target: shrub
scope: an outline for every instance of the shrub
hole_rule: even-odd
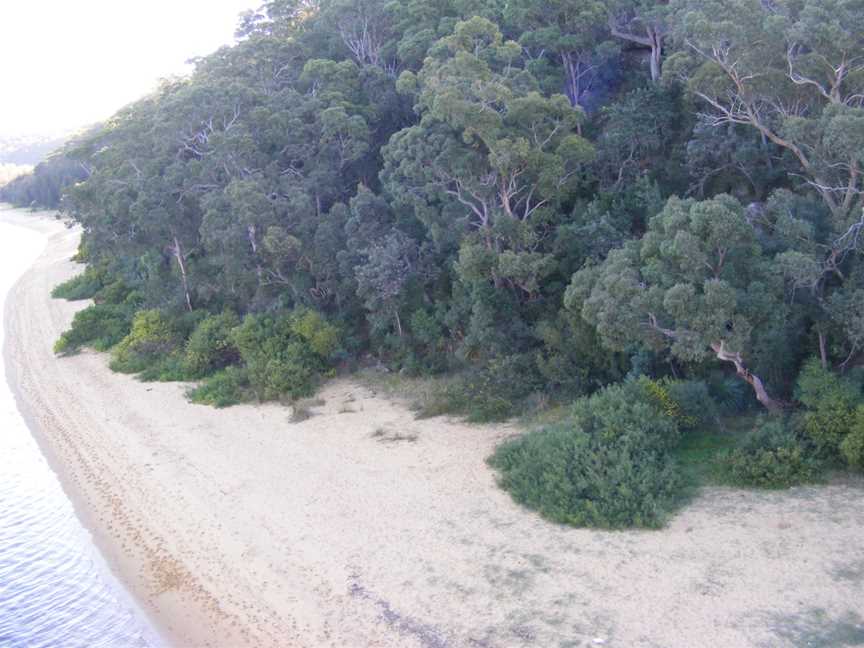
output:
[[[848,433],[840,445],[840,453],[849,466],[860,470],[864,468],[864,404],[856,408],[853,424]]]
[[[524,402],[530,394],[540,387],[540,383],[533,358],[526,354],[491,359],[486,365],[479,368],[472,368],[455,379],[441,383],[434,391],[429,401],[424,406],[419,416],[424,417],[452,414],[466,417],[468,421],[477,423],[503,421],[520,413]]]
[[[720,463],[730,482],[737,485],[762,488],[787,488],[795,485],[817,481],[822,471],[822,467],[799,437],[782,420],[773,419],[761,423],[745,437],[739,447],[721,457]]]
[[[144,382],[174,382],[190,380],[190,376],[186,371],[183,363],[184,357],[178,350],[160,358],[154,358],[151,363],[147,366],[139,373],[138,378]]]
[[[131,308],[122,305],[96,304],[78,312],[74,317],[70,329],[62,334],[60,338],[54,345],[54,353],[67,355],[74,353],[84,347],[92,347],[99,351],[106,351],[121,341],[130,331],[133,313]]]
[[[804,429],[815,444],[822,455],[834,459],[843,458],[845,454],[840,451],[847,436],[852,432],[856,422],[856,408],[861,401],[860,388],[835,374],[822,368],[818,361],[814,359],[805,364],[797,383],[797,398],[807,409],[804,415]]]
[[[171,322],[162,312],[156,309],[140,311],[134,316],[130,333],[112,350],[111,370],[126,373],[139,373],[159,362],[178,348],[181,339]]]
[[[670,397],[677,405],[682,417],[678,424],[685,430],[713,428],[718,418],[718,407],[710,394],[707,386],[703,381],[683,380],[668,380],[663,381]]]
[[[233,312],[226,312],[221,314],[207,317],[201,321],[192,333],[186,345],[183,361],[183,367],[186,374],[193,378],[205,376],[240,361],[240,353],[233,340],[233,330],[241,324],[239,319]]]
[[[76,301],[94,298],[97,293],[104,288],[107,280],[107,273],[102,269],[92,266],[86,268],[84,272],[63,283],[60,284],[53,289],[51,295],[54,298],[72,301]]]
[[[246,401],[250,399],[250,385],[247,370],[242,367],[231,366],[214,374],[208,378],[200,385],[187,393],[187,397],[194,403],[209,405],[221,408],[231,406]]]
[[[667,449],[678,439],[677,426],[671,418],[662,415],[638,382],[608,388],[591,397],[577,401],[568,420],[528,434],[499,446],[489,463],[500,472],[500,485],[511,493],[516,501],[538,511],[551,520],[574,525],[612,528],[633,526],[642,527],[659,527],[675,503],[684,484]]]
[[[117,280],[106,285],[93,295],[94,300],[98,303],[117,304],[122,304],[139,305],[141,300],[140,295],[133,292],[131,288],[122,280]]]
[[[51,291],[51,296],[55,299],[65,299],[69,301],[79,301],[85,299],[93,299],[100,290],[105,287],[107,280],[107,274],[104,269],[93,266],[88,266],[84,272],[62,283]]]
[[[339,335],[337,329],[328,323],[319,315],[310,311],[296,311],[290,314],[277,316],[267,315],[249,315],[234,331],[232,337],[246,367],[251,388],[260,400],[274,400],[284,396],[295,399],[311,395],[323,374],[327,371],[329,358],[337,348]]]

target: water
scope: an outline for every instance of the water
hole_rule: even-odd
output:
[[[78,520],[55,475],[49,467],[16,407],[4,370],[0,372],[0,648],[76,647],[151,648],[158,644],[155,634],[127,594],[111,575],[94,546],[91,537]],[[36,233],[0,222],[0,314],[9,289],[44,248],[44,239]],[[3,323],[0,317],[0,343],[4,339]]]

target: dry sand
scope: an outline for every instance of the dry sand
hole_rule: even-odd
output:
[[[518,507],[498,487],[484,460],[512,427],[470,426],[444,418],[416,421],[408,409],[356,384],[338,380],[325,388],[310,420],[292,424],[289,410],[278,406],[243,406],[220,411],[186,403],[182,384],[144,384],[109,371],[105,357],[94,352],[56,359],[50,347],[83,305],[49,299],[50,288],[82,269],[70,261],[79,234],[45,217],[6,211],[1,218],[39,230],[49,238],[46,252],[15,288],[9,299],[7,365],[35,432],[113,568],[176,645],[389,647],[720,646],[835,646],[864,644],[864,493],[860,483],[768,493],[709,490],[660,532],[603,532],[562,528]]]

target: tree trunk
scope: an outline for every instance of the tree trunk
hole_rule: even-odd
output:
[[[189,287],[187,271],[182,247],[177,237],[174,235],[173,242],[173,252],[181,273],[181,277],[187,310],[191,312],[193,308]]]
[[[715,353],[717,358],[723,361],[733,363],[736,369],[737,375],[750,385],[753,389],[759,402],[772,413],[779,413],[782,409],[781,403],[772,398],[765,389],[764,384],[760,378],[749,371],[744,364],[740,353],[732,353],[726,350],[723,342],[710,345],[712,349]]]
[[[662,44],[663,38],[655,30],[651,29],[649,32],[649,37],[651,42],[650,69],[652,81],[656,83],[659,82],[661,74],[662,56]]]
[[[826,336],[821,330],[818,334],[820,356],[822,369],[827,371],[828,367],[827,347],[826,340]]]
[[[403,330],[400,317],[397,309],[394,314],[398,337],[403,338]]]

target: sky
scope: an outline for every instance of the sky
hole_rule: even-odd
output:
[[[123,106],[150,92],[161,78],[190,71],[186,61],[232,43],[239,12],[259,7],[264,0],[0,0],[0,135],[60,135],[106,118]]]

